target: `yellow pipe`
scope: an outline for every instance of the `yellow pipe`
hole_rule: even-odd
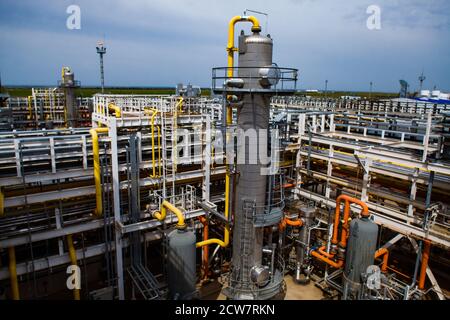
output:
[[[4,195],[3,190],[0,186],[0,216],[4,215]]]
[[[108,132],[108,128],[93,128],[89,131],[92,137],[93,160],[94,166],[94,176],[96,196],[96,208],[94,212],[96,216],[102,216],[102,191],[101,184],[100,161],[99,152],[98,137],[98,133],[104,133]]]
[[[158,172],[159,176],[161,176],[161,172],[162,168],[161,163],[161,130],[159,126],[157,127],[158,135],[158,168]]]
[[[9,258],[9,265],[10,281],[11,285],[12,299],[15,300],[20,300],[20,297],[18,283],[17,275],[16,262],[15,249],[14,247],[10,247],[8,248]]]
[[[238,50],[234,45],[234,39],[235,27],[236,23],[243,21],[247,21],[252,23],[252,31],[257,32],[261,31],[261,27],[257,18],[253,16],[234,16],[229,23],[228,40],[228,44],[226,49],[228,54],[228,64],[227,77],[229,78],[233,77],[234,56],[234,52]],[[231,124],[232,120],[232,109],[227,107],[227,112],[226,116],[227,122]]]
[[[227,47],[228,57],[228,64],[227,77],[233,77],[234,55],[234,51],[238,50],[234,46],[234,39],[235,23],[242,21],[248,21],[253,24],[252,31],[257,32],[261,31],[261,26],[260,28],[259,22],[255,17],[251,16],[235,16],[230,20],[229,24],[228,43]],[[229,243],[229,226],[225,226],[224,235],[224,241],[216,238],[206,240],[196,243],[196,248],[211,244],[218,244],[222,247],[227,247]],[[230,189],[230,173],[227,165],[225,180],[225,216],[228,220],[229,215]],[[232,109],[228,107],[226,117],[226,122],[229,126],[232,122]],[[227,142],[229,138],[227,134]]]
[[[182,112],[182,106],[184,99],[183,101],[183,97],[180,97],[176,105],[176,111],[179,107],[179,112]]]
[[[121,111],[120,107],[114,104],[110,103],[108,106],[108,108],[114,110],[115,112],[115,116],[119,118],[120,116],[121,118]]]
[[[167,214],[167,210],[171,211],[173,213],[177,216],[178,219],[177,226],[180,230],[186,228],[186,223],[185,225],[184,217],[182,211],[166,200],[164,200],[161,205],[160,212],[155,212],[153,215],[155,218],[161,221],[164,220]]]
[[[77,266],[77,260],[76,251],[74,247],[72,235],[68,234],[70,235],[67,235],[67,242],[70,260],[72,265]],[[76,289],[73,289],[74,300],[80,300],[80,290],[75,288]]]
[[[197,248],[207,245],[213,244],[217,244],[221,246],[222,247],[227,247],[229,243],[229,226],[225,224],[224,235],[224,239],[223,241],[219,239],[215,238],[210,239],[195,243]],[[228,221],[229,213],[229,204],[230,182],[230,176],[227,168],[227,173],[225,177],[226,182],[225,185],[225,217]]]

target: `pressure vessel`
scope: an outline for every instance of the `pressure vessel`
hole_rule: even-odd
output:
[[[363,217],[352,220],[349,227],[349,235],[345,262],[344,275],[344,299],[351,298],[359,299],[358,295],[362,282],[362,274],[366,272],[367,267],[374,264],[374,256],[376,249],[378,230],[378,226],[367,217]]]
[[[190,300],[196,295],[196,238],[194,233],[186,230],[177,229],[168,234],[168,252],[167,265],[168,279],[169,295],[171,299]]]

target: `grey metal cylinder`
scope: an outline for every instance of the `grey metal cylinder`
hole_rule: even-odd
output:
[[[237,156],[238,161],[237,168],[238,174],[236,184],[236,210],[234,218],[232,270],[231,279],[233,288],[237,293],[241,289],[248,290],[249,286],[253,285],[251,274],[252,268],[261,268],[262,262],[263,228],[258,228],[254,226],[253,214],[263,214],[266,201],[266,189],[267,175],[261,174],[261,170],[268,165],[261,162],[259,154],[267,155],[268,143],[260,140],[260,130],[268,130],[269,122],[270,95],[261,93],[247,93],[242,94],[242,105],[238,107],[237,122],[238,139]],[[239,44],[238,78],[244,79],[243,89],[265,89],[264,84],[260,81],[259,68],[272,65],[272,51],[273,41],[268,37],[255,33],[251,35],[240,35]],[[243,298],[248,299],[247,295],[240,297],[236,295],[235,299]],[[251,207],[246,210],[248,204],[256,209],[255,213]],[[257,147],[261,143],[262,151]],[[251,137],[243,139],[244,136]],[[245,159],[243,164],[241,160]]]
[[[359,218],[351,221],[349,228],[349,234],[343,279],[344,279],[344,293],[343,298],[346,299],[350,298],[357,299],[362,282],[362,274],[367,272],[367,267],[374,264],[374,255],[376,250],[378,233],[378,226],[369,219],[367,218]]]
[[[311,207],[299,204],[297,204],[293,209],[297,209],[303,222],[303,224],[299,232],[299,236],[296,248],[296,268],[295,272],[294,279],[297,283],[303,284],[308,282],[308,275],[305,275],[304,268],[305,270],[305,260],[307,256],[307,251],[309,247],[309,239],[308,239],[310,227],[314,224],[315,211],[316,211],[315,207]]]
[[[196,294],[196,238],[194,233],[190,231],[182,230],[177,229],[168,234],[168,252],[167,265],[168,279],[169,295],[171,299],[178,299],[185,300],[192,299]]]
[[[65,98],[66,112],[66,118],[67,122],[70,127],[78,127],[78,110],[76,98],[75,94],[75,90],[76,86],[74,74],[71,70],[67,68],[63,74],[63,81],[62,85],[64,89]]]

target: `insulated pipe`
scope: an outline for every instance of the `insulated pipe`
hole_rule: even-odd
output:
[[[389,250],[385,248],[379,248],[375,253],[375,259],[379,258],[379,257],[383,256],[383,260],[381,270],[384,273],[386,273],[388,268]]]
[[[284,218],[284,222],[288,225],[292,226],[296,226],[300,227],[303,226],[303,221],[300,219],[296,220],[292,220],[287,218]]]
[[[344,261],[342,260],[338,260],[340,261],[336,262],[324,256],[323,256],[319,253],[315,251],[311,251],[311,255],[325,262],[331,266],[338,269],[338,268],[342,268]]]
[[[167,214],[167,209],[176,215],[178,219],[177,226],[178,229],[185,229],[186,227],[183,214],[181,210],[177,208],[172,204],[166,200],[164,200],[161,205],[160,212],[155,212],[153,215],[155,218],[161,221],[164,220]]]
[[[77,260],[76,251],[74,247],[72,235],[70,234],[68,234],[66,240],[67,238],[67,242],[70,260],[71,261],[71,265],[76,266],[77,266]],[[73,291],[74,300],[80,300],[80,290],[75,288]]]
[[[336,200],[336,204],[333,234],[332,242],[334,245],[338,245],[338,230],[340,215],[340,205],[342,201],[345,201],[344,208],[344,215],[343,219],[344,223],[342,228],[341,239],[339,244],[342,248],[346,247],[348,227],[348,221],[350,214],[350,204],[353,203],[360,205],[362,208],[361,213],[360,213],[362,217],[369,217],[368,207],[365,203],[358,199],[351,197],[347,195],[340,195]]]
[[[203,279],[207,278],[208,276],[209,256],[209,247],[205,245],[202,249],[202,261]],[[203,216],[199,216],[198,218],[203,225],[203,241],[204,241],[208,240],[209,234],[209,228],[207,219]]]
[[[221,246],[222,247],[227,247],[229,243],[229,227],[230,226],[226,225],[224,227],[224,239],[223,241],[219,239],[215,238],[210,239],[195,243],[197,248],[204,246],[206,246],[212,244],[217,244]],[[226,217],[228,218],[227,214]]]
[[[103,212],[102,203],[102,188],[101,184],[100,161],[99,152],[98,137],[98,133],[104,133],[108,132],[108,128],[91,128],[90,132],[92,139],[93,158],[94,168],[94,179],[95,183],[96,201],[96,208],[94,212],[95,216],[101,216]]]
[[[9,267],[10,279],[11,289],[12,299],[15,300],[20,300],[19,288],[18,285],[17,273],[16,262],[15,249],[14,247],[10,247],[8,248],[9,260]]]
[[[420,272],[418,288],[421,290],[424,290],[425,286],[426,273],[428,265],[429,255],[430,254],[431,242],[428,240],[424,240],[424,247],[422,251],[422,260]]]
[[[340,195],[336,200],[335,219],[334,219],[332,243],[335,245],[338,244],[338,229],[340,214],[340,205],[342,201],[345,201],[344,210],[344,223],[342,229],[341,236],[341,240],[338,245],[342,248],[346,248],[348,233],[348,221],[350,214],[350,203],[356,203],[362,207],[361,214],[362,217],[368,217],[369,215],[368,208],[366,204],[358,199],[356,199],[346,195]],[[337,262],[331,260],[336,255],[333,253],[329,253],[325,252],[325,245],[316,251],[311,251],[311,255],[325,262],[331,266],[337,268],[341,268],[343,265],[343,261],[344,257],[340,258],[338,257],[339,261]],[[385,255],[386,263],[387,268],[387,259]],[[385,262],[383,259],[383,266]]]

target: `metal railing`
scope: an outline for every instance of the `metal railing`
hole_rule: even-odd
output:
[[[258,89],[258,91],[277,92],[296,92],[296,87],[298,74],[298,70],[293,68],[287,68],[275,66],[267,66],[263,67],[217,67],[212,69],[212,90],[217,92],[220,91],[247,91],[249,90],[256,91],[256,89],[245,88],[246,83],[253,83],[257,81],[261,83],[264,89]]]

